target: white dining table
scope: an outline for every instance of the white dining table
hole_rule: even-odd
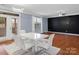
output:
[[[27,41],[33,41],[29,43],[33,43],[31,44],[32,46],[32,51],[35,55],[36,52],[38,52],[38,48],[41,47],[45,49],[47,49],[48,52],[52,53],[53,51],[53,54],[57,54],[57,53],[60,49],[52,46],[48,43],[47,42],[48,40],[44,38],[46,38],[50,36],[48,35],[37,33],[36,33],[30,32],[32,33],[27,33],[21,34],[22,40]],[[27,44],[26,42],[25,44]],[[46,40],[47,40],[47,41],[46,42]]]
[[[25,34],[21,34],[20,38],[21,36],[21,40],[22,41],[18,40],[14,43],[10,45],[6,46],[4,46],[5,50],[9,53],[7,54],[12,54],[10,55],[14,54],[19,55],[20,54],[24,54],[25,52],[25,55],[29,55],[27,54],[34,55],[42,55],[40,54],[45,55],[43,54],[50,55],[48,54],[52,55],[56,55],[59,51],[60,49],[56,47],[51,46],[50,44],[46,43],[46,39],[43,39],[49,36],[48,35],[37,33],[23,33]],[[19,46],[25,46],[25,47],[23,50],[22,47]],[[20,44],[18,44],[19,41]],[[42,48],[42,49],[40,48],[41,46]],[[24,41],[25,43],[22,42]],[[29,49],[32,48],[31,50]],[[44,50],[45,52],[43,52]],[[25,42],[25,41],[26,41],[27,42]],[[16,45],[16,43],[17,43],[17,44]],[[43,49],[43,48],[44,48],[45,49]],[[45,51],[45,50],[46,50],[47,51]]]
[[[25,33],[21,34],[22,39],[23,38],[27,38],[35,40],[42,39],[43,39],[49,36],[49,35],[42,34],[38,33],[34,33],[30,32],[31,33]]]
[[[47,35],[38,33],[34,33],[30,32],[32,33],[27,33],[21,34],[22,39],[27,41],[28,40],[32,41],[31,40],[33,41],[30,43],[34,43],[31,45],[35,45],[33,47],[35,48],[33,50],[34,52],[37,51],[37,46],[38,44],[40,46],[41,45],[42,47],[43,45],[42,46],[41,43],[40,44],[40,45],[39,44],[39,41],[43,40],[45,38],[49,36]],[[43,48],[47,48],[47,46],[43,46],[45,47]],[[26,43],[25,43],[26,45],[28,44]]]

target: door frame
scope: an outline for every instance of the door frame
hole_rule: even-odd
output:
[[[11,18],[15,18],[18,19],[17,22],[17,36],[19,34],[20,28],[20,16],[16,16],[10,15],[0,14],[1,17],[5,17],[6,19],[6,36],[0,37],[0,41],[2,41],[8,38],[8,39],[12,39],[13,38],[12,35],[13,37],[12,30]]]

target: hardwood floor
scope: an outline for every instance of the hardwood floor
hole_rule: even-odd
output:
[[[54,38],[53,46],[55,46],[61,48],[60,54],[65,55],[79,55],[79,36],[69,35],[57,34],[56,34]]]
[[[14,40],[7,40],[0,42],[0,45],[8,45],[14,42]]]
[[[69,35],[60,34],[56,34],[54,38],[53,45],[54,46],[62,49],[60,51],[59,54],[62,55],[79,55],[79,36]],[[15,41],[11,40],[5,40],[7,41],[0,42],[0,47],[5,44],[6,45],[10,44]],[[44,33],[49,35],[53,33]],[[2,53],[1,51],[0,53]],[[3,54],[4,54],[4,53],[3,52]]]
[[[59,47],[57,48],[61,48],[61,52],[60,50],[59,54],[64,55],[79,55],[79,36],[70,35],[60,34],[56,34],[54,38],[53,45],[54,46]],[[49,35],[54,33],[50,32],[46,32],[48,33],[43,33]]]
[[[7,40],[0,42],[0,55],[8,55],[8,54],[4,48],[3,45],[8,45],[14,42],[14,40]]]

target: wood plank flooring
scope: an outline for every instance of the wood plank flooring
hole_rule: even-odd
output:
[[[79,55],[79,36],[70,35],[60,34],[55,34],[54,41],[53,42],[53,46],[55,46],[62,49],[61,50],[59,53],[61,55]],[[49,35],[54,33],[52,32],[45,32],[47,33],[43,33]]]
[[[8,45],[14,42],[14,40],[8,40],[7,38],[7,40],[0,42],[0,45]]]
[[[0,55],[8,55],[8,54],[4,48],[3,45],[8,45],[14,42],[14,40],[8,40],[7,38],[7,40],[0,42]]]
[[[53,46],[55,46],[61,48],[60,54],[65,55],[79,55],[79,36],[69,35],[57,34],[56,34],[54,38]]]
[[[56,34],[54,38],[53,45],[54,46],[59,47],[57,48],[61,48],[61,51],[58,53],[61,55],[79,55],[79,36],[68,35],[60,34]],[[12,43],[13,42],[15,41],[11,40],[5,40],[7,41],[0,42],[0,46],[4,44],[7,45]],[[49,35],[53,33],[44,33]]]

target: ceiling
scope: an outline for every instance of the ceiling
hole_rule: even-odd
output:
[[[37,16],[48,17],[58,17],[60,13],[64,13],[64,15],[70,15],[79,14],[79,4],[22,4],[24,5],[20,4],[1,4],[0,7],[0,9],[4,9],[7,10],[12,11],[12,8],[16,8],[23,9],[23,13]]]

